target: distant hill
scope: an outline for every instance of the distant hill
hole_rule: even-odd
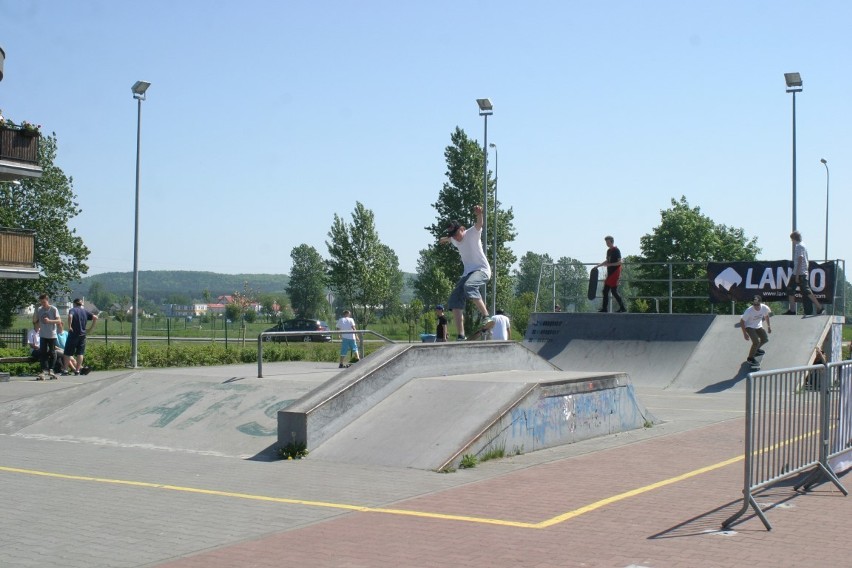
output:
[[[290,276],[282,274],[226,274],[198,271],[139,271],[139,295],[150,301],[161,304],[168,298],[175,295],[186,296],[193,300],[202,300],[207,289],[213,298],[224,295],[243,291],[245,282],[252,291],[260,293],[286,294],[286,289]],[[80,282],[70,284],[73,297],[88,295],[93,284],[99,283],[104,290],[120,296],[132,296],[132,272],[108,272],[85,277]]]
[[[289,282],[289,274],[226,274],[198,271],[139,271],[139,295],[146,300],[160,304],[177,295],[187,297],[192,300],[203,301],[204,291],[208,290],[213,298],[243,291],[245,282],[253,292],[286,296],[286,289]],[[84,297],[89,295],[89,291],[94,284],[99,283],[103,290],[121,297],[132,297],[132,272],[108,272],[85,277],[80,281],[70,284],[72,291],[71,297]],[[413,298],[413,291],[407,283],[416,275],[404,272],[405,284],[402,294],[402,300],[405,304]]]

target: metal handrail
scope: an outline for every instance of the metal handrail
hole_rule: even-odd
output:
[[[363,338],[364,334],[369,334],[377,337],[389,343],[395,343],[397,342],[372,330],[329,330],[325,331],[300,331],[278,332],[271,332],[265,331],[260,333],[257,338],[258,348],[258,356],[257,360],[258,368],[258,378],[263,378],[262,366],[263,360],[263,346],[265,337],[292,336],[306,336],[315,335],[322,336],[331,335],[354,334],[358,336],[359,349],[362,354],[364,353],[363,346]]]

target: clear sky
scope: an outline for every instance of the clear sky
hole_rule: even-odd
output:
[[[488,141],[495,143],[499,201],[514,210],[518,236],[512,247],[519,258],[528,251],[598,263],[605,255],[604,235],[613,234],[624,255],[639,253],[639,239],[659,224],[659,212],[682,195],[718,223],[741,227],[763,247],[763,260],[789,257],[792,201],[792,95],[785,93],[784,72],[801,72],[805,90],[797,95],[798,225],[814,261],[824,257],[826,172],[819,158],[829,160],[831,196],[829,257],[852,258],[848,221],[852,156],[851,2],[767,0],[527,1],[267,1],[215,2],[208,0],[0,0],[0,44],[6,50],[5,77],[0,84],[0,107],[7,118],[36,122],[59,136],[58,164],[73,180],[83,213],[72,222],[91,250],[90,273],[132,270],[137,105],[129,89],[137,79],[152,82],[142,109],[140,269],[259,273],[289,273],[291,249],[306,242],[327,257],[326,239],[335,213],[349,220],[357,199],[375,213],[380,239],[395,250],[404,271],[415,272],[418,253],[432,241],[424,227],[436,221],[433,204],[445,179],[444,150],[456,125],[482,143],[483,122],[474,99],[490,97],[495,110],[488,122]]]

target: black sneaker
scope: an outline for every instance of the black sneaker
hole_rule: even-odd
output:
[[[789,310],[785,312],[781,315],[796,315],[796,312],[791,310]]]
[[[608,309],[607,308],[603,308],[599,310],[598,309],[598,313],[607,313],[608,311]]]
[[[821,315],[825,314],[825,308],[823,307],[816,312],[816,315]]]
[[[757,363],[756,359],[752,358],[747,358],[746,362],[752,365],[757,365]]]
[[[622,307],[616,312],[621,313],[625,313],[628,311],[623,307]]]
[[[756,349],[755,355],[764,355],[765,353],[766,352],[762,349],[758,349],[757,351]]]
[[[456,339],[456,341],[465,341],[467,340],[466,336],[462,335],[458,335]]]

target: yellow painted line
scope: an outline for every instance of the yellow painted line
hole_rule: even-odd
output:
[[[745,457],[741,455],[724,461],[603,499],[576,509],[537,523],[410,510],[385,508],[378,508],[346,504],[258,495],[136,481],[73,475],[1,466],[0,471],[69,480],[82,481],[175,491],[197,494],[314,507],[328,508],[369,513],[377,513],[466,522],[521,528],[543,529],[556,525],[617,502],[649,492],[742,461]]]

